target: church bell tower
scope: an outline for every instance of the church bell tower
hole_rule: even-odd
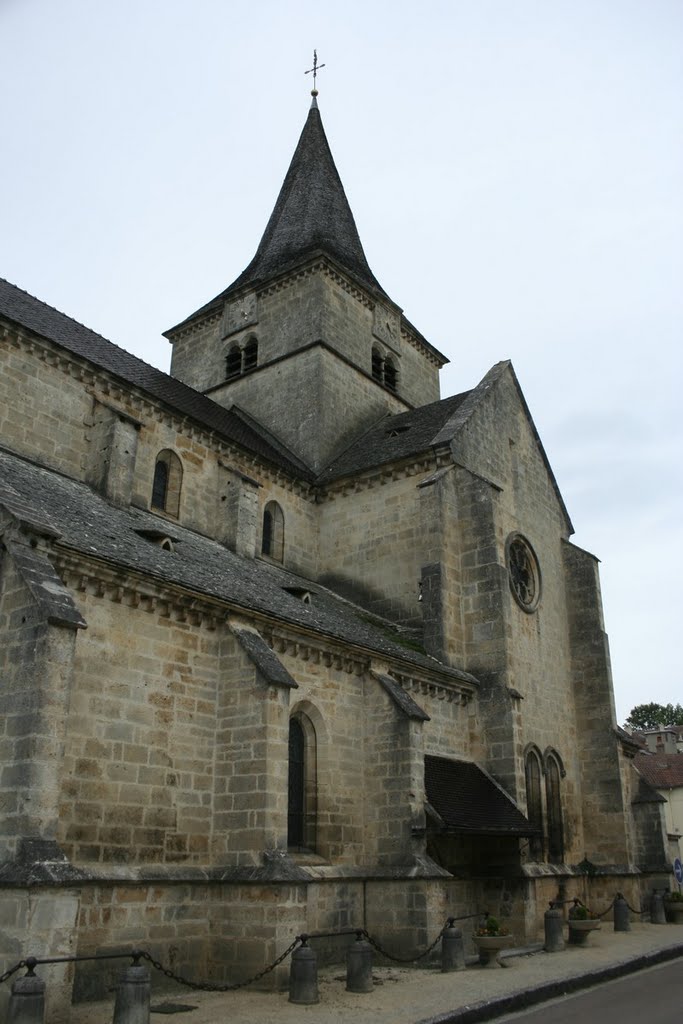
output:
[[[447,361],[405,318],[400,307],[386,294],[369,267],[350,208],[325,135],[317,102],[317,90],[313,90],[311,107],[280,193],[254,258],[231,286],[165,334],[173,344],[171,374],[224,406],[239,409],[264,426],[316,474],[362,432],[386,414],[401,412],[439,399],[438,370]]]

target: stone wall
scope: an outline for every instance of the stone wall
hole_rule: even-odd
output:
[[[164,607],[148,610],[83,592],[78,597],[89,628],[79,637],[65,743],[58,838],[64,850],[75,863],[206,862],[212,831],[217,676],[218,672],[217,633],[182,621]]]
[[[404,625],[420,626],[422,618],[419,600],[424,536],[418,485],[425,474],[424,466],[406,468],[405,473],[385,478],[371,478],[347,490],[335,487],[320,506],[320,571],[322,579],[372,611]]]

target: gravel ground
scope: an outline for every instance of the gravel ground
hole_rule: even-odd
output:
[[[288,992],[270,993],[247,989],[231,993],[198,993],[178,987],[152,998],[152,1007],[165,1003],[180,1003],[193,1008],[170,1015],[152,1012],[152,1022],[158,1024],[167,1019],[183,1024],[298,1024],[327,1024],[346,1020],[355,1024],[415,1024],[440,1016],[443,1024],[454,1011],[505,997],[517,992],[527,993],[549,983],[563,983],[621,963],[627,972],[649,965],[652,955],[683,956],[683,925],[633,924],[630,933],[614,933],[611,923],[604,923],[601,929],[591,934],[585,947],[569,947],[560,953],[521,951],[507,959],[508,969],[484,969],[476,965],[455,973],[443,974],[437,970],[397,967],[375,967],[373,991],[366,994],[348,993],[345,989],[346,976],[343,965],[319,971],[319,1002],[314,1005],[296,1005],[288,1002]],[[83,1004],[73,1009],[72,1024],[109,1024],[113,1016],[113,999],[105,1003]],[[497,1012],[492,1004],[479,1019]]]

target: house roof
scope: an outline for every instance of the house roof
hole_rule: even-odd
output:
[[[0,504],[22,510],[23,522],[44,525],[46,535],[59,535],[57,545],[145,576],[155,581],[226,602],[233,609],[261,613],[368,651],[400,660],[453,679],[475,685],[478,681],[471,674],[448,667],[416,649],[414,634],[368,612],[321,585],[305,580],[281,567],[260,560],[239,556],[219,543],[145,510],[112,506],[88,486],[0,449]],[[152,540],[161,534],[173,537],[173,551],[166,551]],[[304,590],[311,595],[311,604],[305,603],[296,595]]]
[[[241,416],[238,410],[227,410],[194,389],[139,359],[73,319],[5,280],[0,279],[0,316],[56,344],[73,355],[86,359],[129,384],[141,389],[177,412],[188,417],[228,441],[256,454],[289,473],[305,480],[312,480],[313,475],[305,464],[253,421]]]
[[[302,132],[274,208],[254,257],[239,277],[226,289],[190,316],[167,332],[171,334],[193,320],[221,307],[226,298],[244,288],[257,286],[295,268],[314,254],[327,254],[355,279],[372,292],[389,299],[369,267],[352,213],[326,137],[315,96]]]
[[[318,479],[322,483],[426,452],[436,446],[436,440],[450,418],[470,393],[466,392],[415,409],[408,412],[385,416],[357,439],[322,471]]]
[[[634,758],[634,764],[637,770],[650,785],[658,789],[667,789],[683,787],[683,753],[660,754],[647,751],[639,751]]]
[[[473,762],[426,755],[425,760],[425,789],[428,802],[441,819],[446,831],[462,834],[498,836],[530,836],[538,833],[509,796],[489,775]]]

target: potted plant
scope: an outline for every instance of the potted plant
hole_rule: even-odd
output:
[[[569,941],[573,944],[585,944],[589,933],[599,928],[601,923],[599,916],[584,905],[580,903],[575,903],[569,912],[568,918],[569,928]]]
[[[479,951],[479,961],[482,966],[487,967],[503,966],[499,959],[500,951],[512,944],[512,937],[507,928],[501,925],[497,918],[489,914],[473,936]]]
[[[665,893],[664,903],[667,920],[676,924],[683,924],[683,894],[679,891]]]

